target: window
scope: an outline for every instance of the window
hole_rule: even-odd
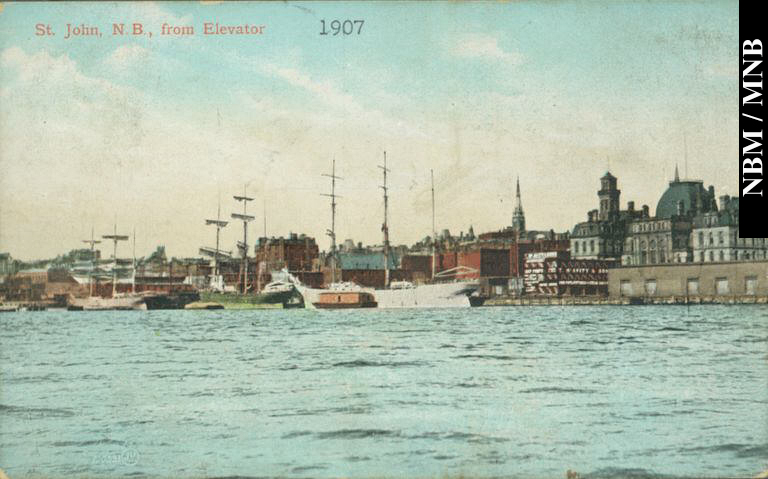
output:
[[[705,260],[705,255],[703,251],[701,252],[700,253],[700,259],[699,257],[700,262],[704,262]]]
[[[702,246],[704,243],[704,237],[703,232],[699,232],[698,239],[699,246]]]
[[[736,250],[734,250],[734,261],[737,261],[739,258],[739,252]]]
[[[709,235],[709,243],[710,245],[714,244],[714,241],[712,232],[710,232]]]
[[[687,281],[687,294],[690,295],[698,295],[699,293],[699,279],[697,278],[688,278]]]
[[[712,262],[714,261],[714,251],[710,250],[709,253],[709,261]]]
[[[632,296],[633,292],[632,286],[630,281],[628,280],[621,280],[620,283],[620,295],[623,296]]]
[[[755,295],[757,291],[757,276],[747,276],[745,279],[745,293],[748,295]]]
[[[594,240],[590,240],[590,253],[593,253],[594,251]]]
[[[645,291],[646,295],[653,296],[656,292],[656,280],[654,279],[649,279],[645,281]]]
[[[724,253],[721,249],[719,252],[719,261],[724,261]]]
[[[574,242],[575,248],[575,253],[579,254],[579,242],[577,241]]]
[[[725,295],[729,293],[728,278],[716,278],[715,282],[715,286],[716,294],[721,295]]]

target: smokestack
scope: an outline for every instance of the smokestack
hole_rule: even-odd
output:
[[[728,195],[721,195],[719,198],[720,203],[719,207],[720,211],[724,211],[727,210],[730,204],[730,196]]]
[[[629,201],[627,205],[628,205],[628,211],[633,212],[635,207],[635,202],[633,201]]]
[[[644,218],[648,218],[649,216],[649,209],[648,205],[643,205],[642,208],[642,214]]]

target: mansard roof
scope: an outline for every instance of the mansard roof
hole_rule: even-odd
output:
[[[703,186],[703,182],[696,180],[685,180],[681,181],[672,181],[669,186],[660,199],[656,208],[656,218],[663,219],[667,219],[678,214],[678,202],[683,201],[683,214],[689,213],[693,208],[694,203],[699,212],[711,211],[714,198],[710,194]]]

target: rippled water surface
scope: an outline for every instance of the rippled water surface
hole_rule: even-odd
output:
[[[0,319],[0,465],[10,477],[149,476],[176,477],[230,476],[343,477],[564,477],[568,468],[593,477],[669,475],[750,477],[768,468],[768,308],[752,306],[669,307],[546,307],[408,311],[197,311],[4,313]]]

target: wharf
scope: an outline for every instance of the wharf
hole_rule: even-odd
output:
[[[483,306],[542,306],[551,305],[568,306],[619,305],[679,305],[702,304],[768,304],[768,296],[743,295],[739,296],[693,296],[689,297],[681,296],[625,297],[614,298],[602,296],[547,296],[497,297],[486,300]]]

